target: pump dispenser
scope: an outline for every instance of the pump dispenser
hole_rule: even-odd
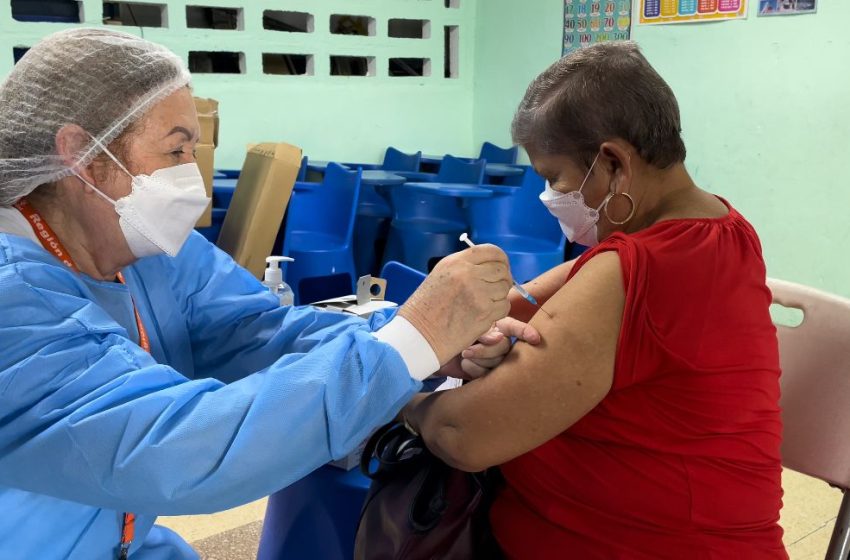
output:
[[[285,262],[294,262],[294,259],[290,257],[274,256],[266,258],[267,267],[265,271],[263,285],[267,287],[270,292],[278,296],[281,306],[294,304],[294,294],[292,290],[283,280],[282,270],[280,268],[280,263]]]

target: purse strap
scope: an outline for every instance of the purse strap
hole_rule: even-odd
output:
[[[372,435],[366,444],[360,460],[360,469],[363,474],[372,480],[403,465],[409,465],[414,457],[430,454],[421,438],[410,433],[402,423],[392,422],[382,427]],[[373,470],[371,462],[373,458],[377,459],[378,468]]]
[[[368,440],[361,455],[360,462],[360,467],[361,473],[369,478],[373,478],[373,474],[370,466],[372,457],[373,457],[379,443],[385,434],[389,432],[393,427],[395,423],[391,422],[378,429]]]

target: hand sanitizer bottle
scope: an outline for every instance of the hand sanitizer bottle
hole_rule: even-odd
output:
[[[286,257],[271,256],[266,259],[267,266],[262,284],[268,288],[270,292],[278,296],[281,306],[293,305],[294,301],[294,294],[292,290],[283,280],[282,270],[280,268],[280,263],[285,262],[294,262],[294,258]]]

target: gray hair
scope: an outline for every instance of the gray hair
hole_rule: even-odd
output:
[[[589,166],[603,142],[616,138],[624,139],[633,145],[644,160],[660,169],[685,161],[686,150],[682,140],[679,107],[672,90],[648,62],[634,41],[620,41],[595,44],[573,52],[553,64],[531,83],[515,115],[512,126],[512,134],[515,143],[547,155],[566,154]]]

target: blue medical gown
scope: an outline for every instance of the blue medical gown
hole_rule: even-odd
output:
[[[392,418],[419,388],[396,351],[370,334],[388,319],[381,315],[368,322],[341,314],[302,308],[282,308],[259,282],[201,236],[193,234],[178,256],[145,258],[125,270],[126,286],[77,275],[30,240],[0,233],[0,555],[1,559],[70,558],[93,560],[115,558],[123,510],[137,513],[133,560],[196,559],[196,554],[171,531],[153,525],[156,515],[210,513],[246,503],[283,488],[330,460],[346,455],[376,427]],[[152,356],[139,347],[131,297],[136,301],[151,342]]]

